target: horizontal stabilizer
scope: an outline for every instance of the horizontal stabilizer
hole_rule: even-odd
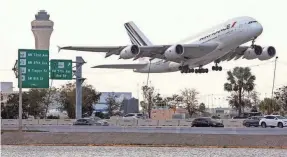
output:
[[[90,67],[93,68],[104,68],[119,69],[137,69],[144,68],[144,67],[148,65],[146,64],[111,64],[109,65],[101,65]]]

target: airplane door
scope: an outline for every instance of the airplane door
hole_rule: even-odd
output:
[[[240,24],[238,30],[239,28],[239,32],[243,32],[243,24]]]

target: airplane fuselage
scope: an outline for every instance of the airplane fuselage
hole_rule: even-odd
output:
[[[183,65],[187,65],[191,68],[200,67],[208,64],[216,60],[225,55],[232,50],[243,44],[252,40],[257,37],[263,32],[263,28],[261,24],[257,22],[254,18],[248,17],[238,17],[229,20],[223,23],[218,26],[207,31],[208,33],[204,34],[197,38],[186,42],[181,44],[194,44],[213,43],[217,43],[218,45],[216,49],[202,57],[189,59],[182,63],[179,63],[171,61],[167,61],[160,59],[155,59],[151,61],[148,65],[143,68],[139,69],[135,69],[134,72],[143,73],[159,73],[172,72],[179,71],[179,67]]]

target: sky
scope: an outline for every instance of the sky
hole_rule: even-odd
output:
[[[103,64],[135,63],[138,61],[126,60],[119,60],[117,55],[105,59],[103,53],[72,51],[62,51],[58,53],[57,46],[114,46],[131,44],[123,24],[132,20],[154,44],[171,44],[186,38],[229,19],[240,16],[249,16],[254,18],[263,25],[263,32],[255,43],[262,46],[272,46],[276,48],[278,57],[275,84],[275,89],[287,84],[287,50],[286,46],[287,24],[285,16],[287,12],[284,0],[269,1],[265,0],[195,0],[123,0],[119,1],[115,0],[86,0],[82,1],[34,0],[21,1],[17,0],[1,0],[0,5],[0,17],[1,21],[0,38],[0,81],[12,81],[17,91],[17,81],[11,69],[17,58],[17,50],[20,48],[35,49],[35,42],[31,27],[31,22],[39,10],[45,10],[50,14],[50,18],[54,23],[54,30],[51,36],[50,45],[50,59],[70,59],[75,60],[76,56],[82,56],[87,63],[83,65],[83,75],[86,79],[86,83],[93,85],[98,91],[105,92],[109,91],[120,92],[132,92],[133,96],[142,99],[140,87],[147,83],[147,74],[134,73],[130,70],[92,69],[92,66]],[[220,63],[224,70],[220,72],[212,72],[201,74],[183,74],[179,72],[160,74],[150,74],[150,80],[155,89],[164,96],[168,96],[178,93],[185,88],[196,88],[199,92],[199,101],[206,103],[209,107],[216,106],[226,107],[227,103],[225,99],[230,94],[223,90],[223,85],[226,81],[228,71],[237,66],[249,66],[256,77],[256,88],[262,98],[271,96],[275,58],[266,61],[252,60],[239,60]],[[68,82],[56,80],[51,85],[57,87]],[[206,68],[211,68],[211,64]],[[249,46],[251,43],[244,44]]]

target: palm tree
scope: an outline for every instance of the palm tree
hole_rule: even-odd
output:
[[[244,104],[242,101],[243,94],[246,92],[251,92],[254,88],[255,84],[254,82],[256,78],[253,74],[252,76],[251,69],[248,67],[236,67],[232,70],[234,71],[228,71],[227,74],[227,80],[228,82],[224,84],[224,90],[230,92],[238,97],[238,104],[236,104],[238,110],[238,114],[239,116],[241,115],[242,107]]]

